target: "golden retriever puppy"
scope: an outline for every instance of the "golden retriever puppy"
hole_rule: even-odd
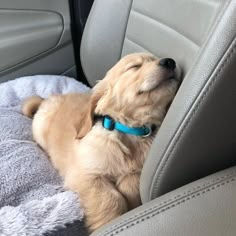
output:
[[[45,100],[35,97],[28,99],[23,106],[23,113],[31,118],[35,112],[33,120],[33,134],[36,141],[48,154],[54,166],[64,178],[66,188],[78,193],[85,212],[86,224],[91,232],[131,209],[141,205],[139,186],[140,176],[144,162],[153,140],[175,95],[180,83],[174,60],[168,58],[158,59],[151,54],[137,53],[128,55],[121,59],[89,93],[52,96]]]

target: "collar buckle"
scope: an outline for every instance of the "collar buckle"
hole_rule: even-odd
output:
[[[147,133],[141,136],[144,137],[149,137],[152,133],[152,129],[150,125],[146,125],[142,127],[146,130],[147,130]]]

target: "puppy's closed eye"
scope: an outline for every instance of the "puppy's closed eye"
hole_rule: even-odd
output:
[[[125,69],[125,71],[127,71],[133,69],[139,69],[142,65],[143,64],[138,64],[131,63],[127,64],[127,65]]]
[[[143,62],[142,58],[137,58],[137,59],[130,62],[125,66],[125,71],[127,71],[131,69],[138,69],[142,66]]]

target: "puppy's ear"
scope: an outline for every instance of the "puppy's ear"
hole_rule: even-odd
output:
[[[100,86],[96,85],[92,91],[90,99],[88,103],[88,109],[86,109],[86,111],[83,115],[80,123],[77,127],[77,136],[76,138],[80,139],[84,137],[91,129],[93,125],[94,117],[94,112],[96,108],[98,102],[102,96],[103,96],[104,92],[103,86]]]
[[[80,122],[76,127],[77,133],[76,139],[82,139],[91,129],[93,124],[92,117],[91,118],[90,114],[84,114],[84,115]]]

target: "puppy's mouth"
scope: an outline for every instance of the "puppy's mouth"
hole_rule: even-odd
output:
[[[163,86],[173,83],[179,83],[181,82],[180,77],[180,76],[177,71],[178,70],[173,70],[175,71],[169,71],[167,75],[162,78],[161,80],[157,80],[157,82],[151,89],[150,87],[150,91],[156,90]]]

